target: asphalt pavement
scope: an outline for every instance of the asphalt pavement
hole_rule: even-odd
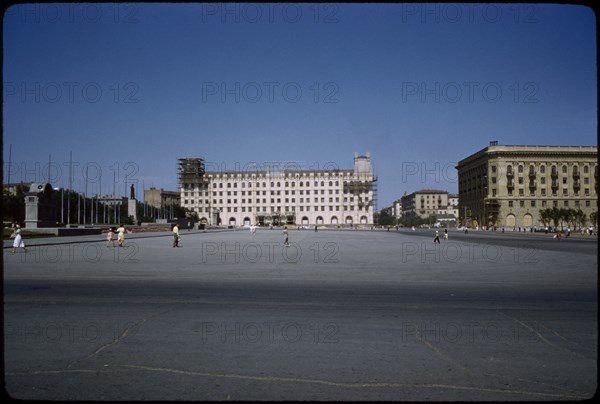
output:
[[[125,247],[107,247],[105,239],[95,236],[30,240],[28,252],[4,250],[4,342],[5,390],[12,397],[25,400],[159,400],[480,401],[582,400],[594,396],[597,386],[597,237],[556,240],[547,235],[451,231],[449,239],[433,244],[433,231],[289,230],[290,247],[284,247],[281,229],[259,229],[255,236],[245,230],[216,232],[182,232],[181,248],[173,248],[170,233],[127,237]]]

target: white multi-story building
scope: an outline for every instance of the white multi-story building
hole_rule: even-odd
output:
[[[453,215],[456,221],[457,219],[458,221],[459,213],[459,198],[458,194],[448,194],[448,199],[447,214],[449,215]]]
[[[198,213],[201,223],[215,225],[231,225],[235,226],[251,224],[272,225],[292,224],[301,225],[345,225],[372,224],[375,205],[377,179],[374,175],[369,153],[362,157],[356,153],[354,157],[354,169],[310,170],[294,170],[214,171],[205,172],[203,158],[179,158],[179,177],[182,206]]]
[[[397,199],[399,200],[394,201],[392,205],[392,216],[397,220],[401,218],[403,213],[402,204],[402,203],[401,199]]]

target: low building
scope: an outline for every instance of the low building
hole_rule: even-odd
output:
[[[21,182],[17,183],[11,183],[3,184],[2,186],[4,195],[5,194],[12,195],[12,196],[16,196],[19,190],[23,193],[28,192],[32,184],[32,182]]]
[[[99,202],[107,206],[114,206],[127,205],[128,198],[119,196],[111,195],[101,195],[97,197],[98,201]]]
[[[162,208],[170,206],[180,205],[181,197],[180,192],[174,191],[166,191],[162,188],[158,189],[152,187],[149,189],[144,190],[144,202],[150,206],[157,208]]]

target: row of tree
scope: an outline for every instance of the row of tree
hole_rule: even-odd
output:
[[[581,209],[563,208],[554,207],[540,210],[540,220],[545,226],[552,225],[555,227],[561,227],[561,230],[566,225],[567,227],[575,229],[585,227],[589,221],[593,224],[597,224],[597,212],[591,212],[589,218]]]
[[[435,224],[437,220],[436,216],[432,215],[428,217],[423,218],[418,215],[414,212],[408,212],[401,217],[397,221],[394,216],[390,215],[388,211],[383,210],[376,214],[374,219],[376,224],[384,226],[392,226],[399,225],[405,227],[410,227],[414,226],[417,227],[423,225],[431,225]]]
[[[551,207],[540,211],[540,220],[544,226],[551,226],[564,228],[566,226],[575,229],[585,227],[588,223],[597,224],[597,212],[590,213],[589,217],[580,209]],[[384,226],[398,224],[405,227],[417,226],[428,224],[433,224],[437,221],[435,216],[424,218],[419,216],[414,212],[407,212],[396,223],[396,219],[384,209],[375,216],[375,223]]]

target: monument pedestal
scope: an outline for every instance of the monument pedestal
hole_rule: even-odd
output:
[[[128,202],[128,216],[132,216],[133,218],[134,223],[136,223],[136,225],[138,221],[137,214],[137,201],[134,199],[129,199]]]
[[[56,226],[56,207],[53,188],[49,183],[45,184],[39,183],[33,183],[30,187],[29,191],[25,193],[25,228],[31,228],[52,227]]]

